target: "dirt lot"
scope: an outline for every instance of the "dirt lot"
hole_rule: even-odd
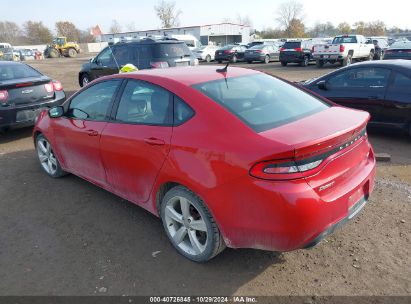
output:
[[[371,132],[371,140],[377,152],[386,152],[392,155],[391,163],[379,163],[376,189],[367,205],[359,217],[312,249],[285,253],[278,253],[244,249],[238,250],[229,249],[207,264],[195,264],[178,255],[166,238],[159,220],[142,209],[123,200],[74,176],[53,180],[41,171],[35,155],[29,129],[21,129],[0,137],[0,295],[158,295],[411,295],[411,143],[406,136],[377,131]],[[77,76],[81,63],[87,61],[85,57],[74,59],[58,59],[32,63],[36,68],[62,82],[69,94],[78,89]],[[332,69],[318,69],[313,65],[306,68],[296,66],[282,67],[278,62],[267,65],[257,64],[244,66],[260,69],[291,80],[301,80],[320,75]]]

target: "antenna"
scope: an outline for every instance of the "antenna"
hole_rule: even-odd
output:
[[[216,69],[216,72],[221,73],[226,73],[229,65],[229,61],[224,68],[222,68]]]

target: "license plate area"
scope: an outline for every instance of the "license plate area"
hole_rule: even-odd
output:
[[[41,108],[33,109],[18,111],[16,114],[16,121],[17,123],[22,122],[29,122],[34,121],[41,112],[48,108],[43,107]]]

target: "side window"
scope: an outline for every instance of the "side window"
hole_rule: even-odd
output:
[[[164,89],[148,83],[140,81],[129,80],[121,97],[116,116],[116,120],[121,122],[138,124],[159,125],[172,125],[172,116],[170,112],[171,109],[170,104],[170,93]]]
[[[391,86],[392,89],[406,89],[411,88],[411,78],[399,73],[396,73],[393,83]]]
[[[99,54],[97,58],[97,62],[101,65],[106,66],[112,65],[110,64],[114,63],[113,59],[112,52],[111,48],[106,48],[106,49],[102,51],[103,52]]]
[[[117,63],[119,66],[124,65],[131,63],[134,63],[134,60],[133,55],[129,47],[125,45],[121,46],[118,46],[113,49],[113,54]]]
[[[68,116],[74,118],[88,120],[96,120],[100,121],[106,119],[107,113],[112,100],[121,81],[119,80],[112,80],[98,83],[89,87],[80,93],[71,100],[68,111]]]
[[[390,70],[382,68],[359,68],[357,69],[351,69],[343,72],[337,75],[333,76],[328,80],[328,84],[330,88],[382,88],[386,86],[390,75]]]
[[[182,100],[178,97],[174,95],[174,125],[180,125],[190,119],[194,115],[194,111]]]
[[[150,45],[146,45],[143,44],[139,45],[134,48],[135,55],[134,55],[136,59],[141,60],[151,59],[152,57],[152,46]]]

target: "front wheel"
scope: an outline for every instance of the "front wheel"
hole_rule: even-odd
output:
[[[81,87],[84,87],[88,85],[90,81],[90,78],[88,74],[84,74],[81,76],[80,83]]]
[[[316,65],[318,68],[322,68],[324,65],[324,61],[322,60],[316,60]]]
[[[347,56],[344,60],[343,59],[342,66],[347,66],[351,65],[352,61],[352,55],[350,54],[348,55]]]
[[[56,178],[61,177],[67,174],[61,167],[59,162],[57,158],[54,153],[50,143],[44,136],[40,134],[36,139],[36,148],[39,161],[41,166],[46,173],[51,177]]]
[[[302,67],[307,67],[309,64],[309,57],[307,56],[305,56],[303,60],[300,64]]]
[[[160,213],[164,228],[169,239],[176,250],[185,257],[196,262],[204,262],[210,260],[224,250],[225,244],[217,226],[210,212],[202,200],[192,192],[183,186],[177,186],[168,191],[162,200]]]
[[[268,64],[270,62],[270,58],[269,55],[266,55],[264,61],[262,61],[266,64]]]
[[[209,63],[210,63],[212,59],[210,55],[207,55],[205,59],[206,62]]]

